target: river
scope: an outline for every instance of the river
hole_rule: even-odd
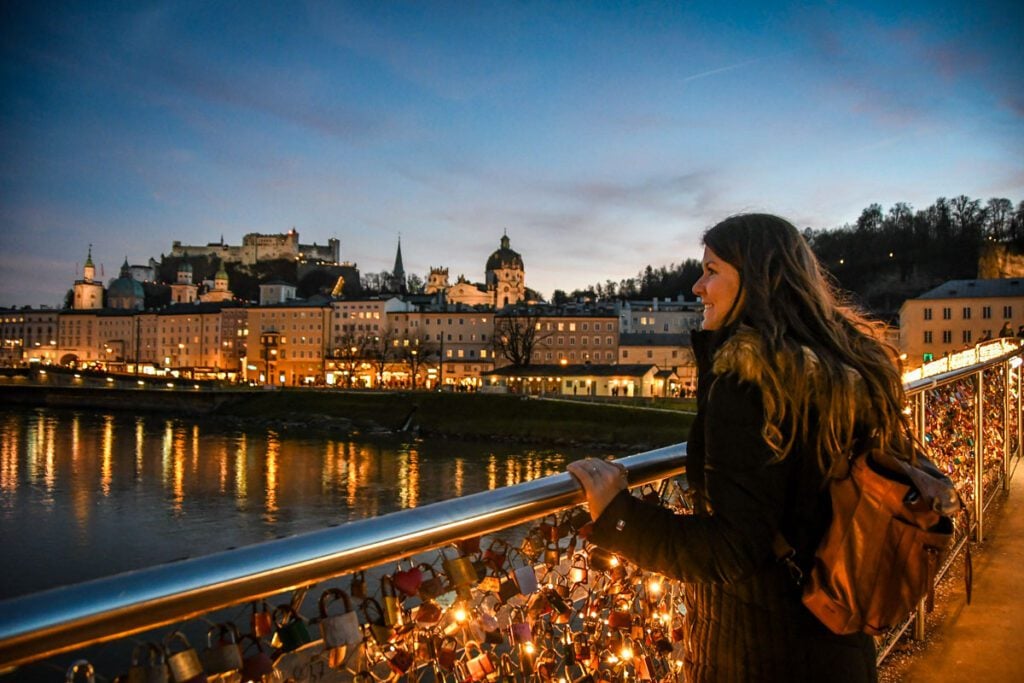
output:
[[[407,439],[360,441],[280,435],[270,430],[243,431],[219,428],[211,419],[198,422],[185,418],[47,409],[0,410],[0,544],[0,599],[183,558],[197,556],[534,479],[562,471],[569,460],[595,453],[578,449],[546,449],[503,443]]]

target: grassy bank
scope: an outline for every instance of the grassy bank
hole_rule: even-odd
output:
[[[529,399],[513,395],[393,392],[285,391],[249,394],[221,407],[218,414],[251,419],[293,417],[300,420],[318,415],[351,421],[355,428],[399,430],[411,415],[413,427],[425,434],[465,438],[493,438],[539,442],[592,443],[654,447],[685,441],[692,415],[676,411],[654,410],[621,404],[591,404],[582,402]]]

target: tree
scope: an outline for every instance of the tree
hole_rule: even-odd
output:
[[[569,296],[565,291],[560,289],[555,289],[552,295],[552,303],[556,305],[563,305],[569,302]]]
[[[367,357],[375,371],[376,384],[378,389],[384,388],[383,380],[385,369],[397,351],[395,344],[396,332],[389,329],[373,337],[367,348]]]
[[[415,390],[417,388],[419,371],[424,364],[429,362],[435,351],[432,341],[425,334],[417,334],[407,338],[399,339],[395,338],[392,342],[392,347],[397,350],[398,357],[409,369],[411,388]]]
[[[372,342],[370,338],[360,335],[346,334],[339,339],[331,354],[336,367],[340,368],[346,374],[348,387],[352,388],[355,383],[357,372],[367,357],[367,352]]]
[[[425,285],[423,278],[416,274],[412,274],[407,277],[407,288],[408,292],[414,294],[421,293]]]
[[[492,338],[495,354],[499,354],[510,362],[516,368],[526,367],[530,365],[535,346],[550,335],[550,333],[541,333],[540,328],[541,310],[522,306],[516,306],[505,309],[495,315],[495,328]]]

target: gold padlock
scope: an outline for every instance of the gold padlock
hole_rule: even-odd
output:
[[[448,576],[450,585],[457,590],[464,589],[471,587],[477,582],[478,578],[472,561],[469,557],[463,556],[451,559],[445,558],[443,562],[444,573]]]
[[[200,676],[204,673],[198,654],[181,631],[174,631],[165,639],[164,644],[167,654],[167,664],[175,683],[184,683]],[[184,645],[184,649],[172,654],[172,645],[176,640]]]
[[[388,575],[381,577],[381,593],[383,600],[385,625],[393,627],[397,627],[402,625],[404,621],[402,607],[396,591],[392,577]]]

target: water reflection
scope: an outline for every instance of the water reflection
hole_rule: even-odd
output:
[[[252,543],[514,484],[561,471],[568,459],[591,453],[534,450],[512,445],[449,441],[359,442],[254,432],[226,431],[206,423],[119,414],[98,414],[48,410],[0,411],[0,539],[6,551],[0,554],[0,598],[44,588]]]

